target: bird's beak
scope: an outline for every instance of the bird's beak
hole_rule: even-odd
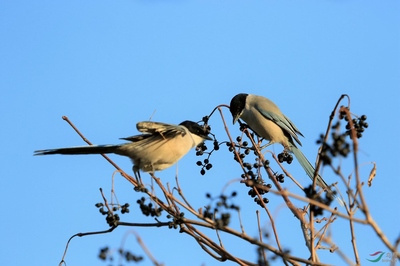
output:
[[[233,124],[234,124],[238,121],[239,117],[240,116],[236,116],[234,117],[233,118]]]
[[[207,135],[208,136],[204,136],[204,139],[207,140],[213,140],[213,138],[211,138],[211,137]]]

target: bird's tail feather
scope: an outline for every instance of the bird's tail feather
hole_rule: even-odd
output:
[[[291,147],[290,148],[302,167],[310,178],[313,180],[314,176],[315,169],[302,152],[295,146],[291,145]],[[320,175],[318,175],[316,184],[322,188],[322,189],[326,190],[328,194],[336,198],[337,202],[338,201],[343,207],[344,205],[343,201],[339,198],[337,194],[333,192],[329,186],[325,181]]]
[[[43,155],[60,154],[64,155],[95,154],[101,154],[114,153],[116,150],[120,145],[98,145],[94,146],[82,146],[66,148],[50,149],[42,150],[38,150],[34,151],[34,155]]]

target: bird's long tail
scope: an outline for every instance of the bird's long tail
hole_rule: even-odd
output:
[[[313,180],[314,176],[315,169],[302,152],[296,146],[292,145],[291,144],[290,149],[293,153],[299,162],[302,167],[310,178]],[[344,202],[340,199],[336,193],[334,193],[325,181],[320,175],[318,175],[316,184],[322,188],[322,189],[326,190],[329,195],[333,197],[343,206],[344,206]]]
[[[83,146],[64,148],[52,149],[38,150],[34,151],[34,155],[49,155],[53,154],[72,155],[94,154],[100,154],[115,153],[115,152],[120,145],[96,145],[94,146]]]

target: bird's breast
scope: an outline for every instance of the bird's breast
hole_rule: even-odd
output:
[[[265,117],[260,113],[256,110],[252,110],[251,112],[243,112],[241,119],[246,122],[246,123],[256,134],[265,139],[273,143],[281,143],[284,147],[288,146],[288,139],[284,134],[282,129],[273,121]]]
[[[131,158],[135,166],[141,169],[142,171],[147,172],[159,171],[167,168],[173,165],[181,159],[195,145],[193,140],[189,134],[182,135],[180,134],[168,139],[162,137],[151,139],[142,143],[133,143],[126,147],[124,153]]]

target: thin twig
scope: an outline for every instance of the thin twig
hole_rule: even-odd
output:
[[[259,213],[260,214],[258,210],[256,211],[257,219],[257,223],[259,235],[259,238],[260,242],[263,242],[263,235],[260,222],[260,217]],[[261,253],[263,257],[264,262],[266,265],[267,260],[265,250],[263,249],[262,248]]]
[[[101,154],[104,158],[120,172],[123,177],[124,177],[131,183],[136,187],[138,184],[135,179],[130,176],[127,174],[117,165],[107,156],[105,154]],[[62,119],[66,121],[85,142],[90,145],[94,145],[75,127],[75,126],[69,119],[67,116],[62,116]]]

